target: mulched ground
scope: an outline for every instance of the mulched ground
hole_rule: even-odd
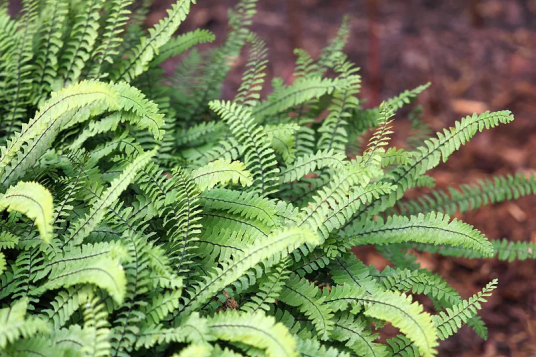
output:
[[[377,42],[371,41],[370,10],[366,0],[261,0],[253,29],[266,40],[270,51],[269,75],[291,80],[294,58],[291,50],[299,45],[315,56],[334,34],[343,13],[351,13],[353,20],[352,36],[346,50],[350,58],[362,68],[363,81],[362,98],[386,99],[406,89],[431,81],[433,86],[422,95],[419,102],[424,108],[426,122],[436,130],[450,125],[461,117],[476,111],[510,109],[516,118],[513,123],[480,134],[432,173],[439,187],[475,182],[479,179],[512,172],[534,172],[536,168],[536,13],[536,1],[404,0],[377,1]],[[483,342],[468,327],[440,345],[440,356],[536,356],[536,279],[532,279],[536,266],[534,261],[506,263],[489,260],[472,261],[440,257],[424,254],[420,258],[423,265],[441,274],[466,298],[475,293],[493,278],[499,278],[499,287],[480,314],[489,327],[489,339]],[[536,206],[536,197],[532,196],[514,202],[488,207],[459,216],[480,229],[489,237],[536,242],[536,220],[533,216]],[[204,27],[214,31],[221,41],[224,35],[227,8],[236,2],[227,0],[202,0],[194,9],[182,30]],[[224,96],[231,97],[240,82],[240,61],[224,87]],[[159,0],[155,5],[148,22],[153,23],[163,16],[169,0]],[[401,144],[408,122],[403,116],[399,116],[397,126],[402,131],[394,137],[395,144]],[[381,66],[379,72],[371,65],[370,54],[379,49]],[[382,260],[367,251],[367,260],[382,264]]]

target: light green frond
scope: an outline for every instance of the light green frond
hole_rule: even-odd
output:
[[[156,65],[161,63],[167,59],[171,57],[178,56],[185,52],[189,49],[197,44],[212,42],[215,40],[215,35],[211,32],[207,30],[203,29],[197,29],[197,30],[185,33],[174,38],[166,43],[161,47],[159,51],[158,56],[153,60],[152,65]]]
[[[280,124],[276,126],[274,125],[269,125],[264,127],[269,140],[271,141],[271,146],[274,151],[278,153],[282,156],[284,162],[288,163],[294,161],[296,155],[295,154],[296,150],[295,145],[295,134],[300,128],[300,126],[293,124]]]
[[[222,189],[212,189],[201,194],[200,198],[205,201],[204,208],[209,210],[212,209],[224,210],[234,214],[237,214],[249,220],[258,220],[270,226],[275,226],[279,220],[276,216],[275,202],[261,197],[257,194],[250,192],[244,192]]]
[[[29,338],[39,333],[45,333],[49,331],[49,325],[39,318],[34,316],[26,317],[28,302],[26,299],[22,298],[15,303],[10,307],[0,309],[0,348],[5,348],[9,343],[13,343],[22,337]]]
[[[92,78],[99,79],[106,76],[103,72],[103,68],[106,63],[113,63],[113,57],[119,54],[118,49],[123,40],[121,35],[124,31],[124,27],[129,18],[130,10],[127,8],[134,2],[131,0],[113,0],[107,7],[107,17],[105,25],[104,23],[103,33],[100,37],[100,44],[92,51],[88,71],[88,78]]]
[[[306,317],[312,321],[321,339],[325,339],[332,332],[334,323],[333,318],[333,313],[329,305],[324,303],[325,297],[322,297],[318,288],[313,284],[295,274],[293,274],[283,289],[279,297],[279,300],[290,306],[297,307]]]
[[[83,328],[84,332],[88,334],[87,344],[85,344],[79,351],[84,355],[98,357],[102,357],[110,355],[110,350],[109,335],[110,331],[107,320],[108,315],[106,311],[105,306],[98,297],[88,298],[88,300],[83,306],[84,323]]]
[[[60,67],[58,71],[63,78],[63,87],[72,83],[76,83],[79,79],[83,69],[90,57],[98,36],[99,26],[99,14],[104,5],[104,0],[86,0],[81,2],[81,9],[76,15],[75,21],[60,60]]]
[[[482,291],[477,293],[467,300],[465,300],[451,308],[447,308],[445,312],[442,312],[435,316],[433,316],[433,322],[437,329],[439,338],[443,340],[454,334],[459,328],[471,318],[476,315],[477,311],[481,309],[480,303],[486,302],[485,297],[491,296],[491,292],[497,287],[498,280],[494,279],[483,288]]]
[[[415,294],[424,294],[451,305],[458,303],[461,298],[457,292],[444,280],[438,275],[424,270],[418,271],[406,269],[394,269],[387,267],[381,274],[381,283],[387,290],[411,292]]]
[[[236,280],[245,272],[260,262],[271,257],[272,264],[275,264],[303,243],[318,244],[319,240],[318,236],[312,231],[308,229],[294,228],[290,228],[272,234],[261,241],[253,245],[248,249],[234,255],[233,259],[223,263],[221,268],[217,268],[215,272],[211,273],[205,282],[198,284],[189,290],[189,297],[184,299],[184,304],[180,311],[191,311],[198,307],[215,294]]]
[[[250,186],[253,182],[250,171],[248,171],[243,163],[239,161],[232,161],[228,159],[219,159],[195,170],[193,170],[190,175],[197,185],[200,191],[205,191],[210,189],[219,184],[226,184],[230,182],[235,184],[239,184],[243,186]]]
[[[427,215],[412,216],[411,218],[400,216],[388,217],[385,222],[380,216],[377,221],[366,221],[363,226],[352,231],[351,233],[347,231],[348,237],[354,245],[358,245],[375,244],[380,245],[409,242],[425,243],[450,245],[455,247],[459,246],[476,251],[485,256],[489,257],[493,255],[493,247],[483,234],[476,230],[470,225],[462,222],[455,219],[451,221],[449,216],[438,213],[431,213]]]
[[[339,87],[339,83],[337,81],[330,79],[323,79],[319,77],[313,78],[299,79],[292,85],[279,91],[276,98],[275,97],[270,100],[264,101],[255,106],[252,113],[255,118],[259,119],[268,116],[283,112],[291,108],[306,102],[314,98],[318,98],[325,94],[331,94],[333,90]]]
[[[533,174],[527,178],[523,173],[504,176],[496,176],[489,179],[479,180],[476,184],[466,185],[461,185],[459,190],[451,187],[445,190],[435,190],[428,194],[418,198],[405,202],[400,202],[397,207],[401,214],[407,215],[435,211],[451,215],[459,211],[463,213],[483,206],[520,198],[527,195],[531,195],[536,193],[536,179]]]
[[[434,349],[438,346],[436,332],[433,326],[432,320],[429,314],[423,311],[423,307],[416,302],[412,302],[411,297],[397,292],[382,292],[370,297],[363,298],[363,302],[368,305],[365,310],[364,315],[374,318],[389,321],[403,333],[419,348],[420,352],[423,356],[433,356],[438,352]]]
[[[93,204],[90,210],[85,216],[74,222],[65,237],[64,246],[71,244],[80,244],[102,220],[107,211],[107,208],[116,202],[120,195],[134,179],[139,171],[148,164],[155,152],[151,151],[142,154],[135,158],[122,172],[119,177],[113,180],[110,185]]]
[[[129,53],[128,58],[117,64],[116,69],[111,74],[111,78],[115,80],[120,80],[131,81],[147,69],[149,64],[158,53],[159,48],[168,43],[171,38],[190,10],[192,0],[178,0],[168,11],[168,16],[162,20],[149,30],[149,36],[141,38],[139,44]]]
[[[276,160],[274,152],[270,145],[270,140],[262,127],[256,124],[249,108],[237,104],[233,102],[211,101],[209,104],[210,108],[214,111],[227,123],[232,134],[245,148],[244,161],[254,178],[253,188],[261,193],[262,196],[266,196],[274,191],[279,170],[276,166]]]
[[[52,322],[56,330],[63,327],[72,315],[72,314],[78,310],[80,306],[86,302],[91,293],[92,287],[88,285],[80,285],[61,290],[50,303],[51,307],[43,310],[44,313],[42,318],[46,321]]]
[[[287,356],[291,357],[296,355],[296,343],[287,329],[282,323],[276,323],[274,318],[260,313],[245,314],[230,310],[226,310],[225,312],[221,312],[212,317],[207,319],[208,326],[212,335],[219,339],[234,342],[241,342],[246,344],[266,351],[266,355],[273,357]]]
[[[379,336],[376,334],[372,334],[368,329],[365,321],[348,314],[341,314],[334,323],[334,329],[330,337],[337,341],[344,342],[346,347],[350,349],[355,353],[361,356],[368,357],[378,357],[387,356],[387,350],[385,346],[374,342]]]
[[[7,210],[9,212],[16,211],[21,213],[33,220],[39,231],[41,237],[45,243],[49,243],[53,236],[53,229],[52,224],[54,211],[52,194],[40,184],[33,182],[20,182],[13,186],[9,187],[5,194],[0,197],[0,211]]]
[[[348,194],[342,191],[334,197],[326,195],[318,195],[312,207],[308,206],[303,209],[301,225],[307,222],[312,228],[320,230],[325,240],[332,231],[339,229],[351,220],[352,216],[361,206],[387,192],[392,191],[394,187],[388,183],[374,183],[363,187],[359,186],[354,187]]]
[[[316,153],[300,156],[293,163],[282,170],[280,182],[291,182],[299,179],[310,173],[322,168],[329,167],[333,169],[338,169],[344,166],[345,155],[335,153],[332,151],[320,151]]]

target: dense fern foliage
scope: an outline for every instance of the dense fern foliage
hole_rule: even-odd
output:
[[[407,202],[403,195],[409,188],[434,185],[427,173],[481,131],[513,121],[510,111],[475,114],[434,135],[418,133],[405,149],[389,146],[396,111],[413,101],[428,85],[409,90],[373,109],[364,109],[359,98],[360,74],[342,51],[350,32],[348,18],[317,60],[299,49],[293,83],[273,79],[273,92],[263,99],[267,53],[264,41],[249,29],[257,1],[241,0],[229,13],[229,28],[224,43],[203,54],[193,47],[215,39],[206,29],[175,35],[195,1],[178,0],[159,23],[147,30],[143,28],[148,2],[85,0],[25,0],[21,15],[11,18],[3,4],[0,10],[0,138],[0,354],[8,356],[341,356],[436,355],[439,341],[453,335],[465,322],[484,338],[487,329],[476,313],[498,282],[494,280],[466,300],[438,275],[419,266],[414,255],[417,250],[471,258],[534,259],[534,244],[491,241],[473,227],[450,217],[453,213],[535,192],[536,179],[516,175],[440,191]],[[234,100],[220,100],[221,85],[234,60],[241,54],[248,57],[242,83]],[[357,259],[349,248],[371,244],[394,264],[381,272]],[[168,58],[182,55],[174,75],[165,77],[159,65]],[[386,322],[400,330],[400,335],[381,344],[377,337]],[[437,312],[428,311],[412,297],[422,293],[430,299]],[[363,151],[360,144],[372,129],[372,137]]]

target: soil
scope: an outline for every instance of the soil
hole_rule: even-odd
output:
[[[302,47],[315,56],[335,33],[343,13],[352,15],[352,32],[346,51],[350,59],[362,68],[363,85],[361,98],[369,98],[367,106],[429,81],[433,84],[418,100],[424,109],[424,119],[435,131],[451,125],[462,116],[487,110],[511,110],[516,118],[513,123],[481,133],[432,173],[439,187],[469,183],[495,175],[517,172],[534,173],[536,166],[536,0],[451,0],[447,1],[425,0],[260,0],[253,30],[266,40],[270,53],[269,76],[280,76],[290,83],[294,64],[293,48]],[[489,259],[472,261],[421,254],[419,258],[422,265],[442,274],[466,299],[494,278],[499,278],[499,287],[480,313],[489,328],[489,338],[485,342],[465,326],[454,336],[440,344],[439,356],[536,356],[536,279],[531,278],[536,269],[535,261],[507,263]],[[532,215],[536,208],[536,197],[530,196],[513,202],[496,205],[458,216],[481,230],[490,238],[506,238],[516,241],[536,241],[536,220]],[[195,5],[181,32],[201,27],[211,29],[217,36],[217,44],[224,38],[227,10],[236,1],[224,0],[204,0]],[[243,60],[239,60],[228,78],[223,95],[230,98],[238,86]],[[398,132],[393,139],[395,145],[402,145],[409,123],[402,112],[396,119]],[[170,0],[158,0],[153,8],[148,22],[153,23],[163,16]],[[381,266],[386,263],[370,249],[362,252],[364,260]]]

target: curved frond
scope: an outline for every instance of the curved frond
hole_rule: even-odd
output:
[[[8,210],[8,212],[15,211],[20,212],[33,220],[39,231],[41,237],[45,243],[49,243],[52,239],[53,231],[52,223],[54,214],[53,199],[51,193],[40,184],[33,182],[18,182],[15,186],[11,186],[4,195],[0,196],[0,211]]]

